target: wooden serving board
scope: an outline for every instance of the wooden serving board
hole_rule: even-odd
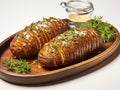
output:
[[[25,85],[36,84],[46,83],[48,82],[60,80],[60,79],[65,78],[69,76],[74,75],[78,73],[84,72],[92,67],[93,69],[96,65],[100,64],[100,62],[108,60],[106,59],[114,56],[113,55],[117,52],[119,53],[120,43],[120,35],[117,29],[113,26],[112,27],[115,31],[116,35],[114,40],[103,44],[103,45],[100,50],[99,50],[95,53],[87,57],[87,59],[81,62],[65,67],[54,69],[56,68],[48,69],[41,67],[37,60],[37,56],[33,58],[29,58],[27,59],[30,64],[31,68],[30,72],[26,74],[18,74],[7,70],[7,69],[4,63],[7,58],[14,58],[14,57],[9,48],[9,45],[11,41],[15,35],[15,34],[11,36],[6,39],[1,43],[0,44],[0,78],[4,80],[12,83]]]

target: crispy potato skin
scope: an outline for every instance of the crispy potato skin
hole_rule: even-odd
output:
[[[65,20],[53,18],[51,17],[48,19],[43,19],[43,21],[39,21],[35,23],[30,24],[32,25],[27,26],[22,30],[17,33],[17,34],[11,42],[10,45],[10,49],[13,54],[14,55],[18,57],[31,57],[38,54],[39,51],[45,43],[49,41],[56,36],[60,34],[69,29],[69,26]]]
[[[95,51],[98,50],[98,49],[102,44],[103,43],[101,38],[99,34],[94,30],[90,28],[79,28],[79,29],[72,31],[67,31],[64,33],[54,38],[49,42],[45,44],[41,50],[40,50],[38,55],[38,59],[40,63],[43,67],[61,67],[73,64],[82,61],[85,56],[90,54],[90,53]],[[71,38],[72,34],[74,37]],[[66,38],[65,40],[62,38]]]

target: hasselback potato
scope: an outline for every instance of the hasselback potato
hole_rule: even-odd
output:
[[[37,23],[33,23],[30,25],[25,27],[24,29],[17,33],[17,34],[14,38],[10,44],[10,49],[13,54],[18,57],[30,57],[38,54],[38,52],[46,42],[50,41],[51,39],[59,34],[60,34],[69,29],[69,26],[65,20],[51,17],[50,18],[46,19],[48,18],[43,18],[43,20],[41,21],[35,22]]]
[[[94,30],[90,28],[77,28],[79,29],[74,29],[67,31],[60,35],[59,35],[51,40],[49,41],[51,42],[46,43],[43,47],[39,52],[38,57],[38,59],[40,63],[43,67],[60,67],[70,65],[81,61],[84,57],[90,53],[95,51],[98,50],[98,49],[101,45],[102,44],[102,40],[99,34]]]

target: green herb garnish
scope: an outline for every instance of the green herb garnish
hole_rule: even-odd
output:
[[[85,28],[84,27],[92,28],[98,32],[102,38],[103,43],[104,42],[107,42],[113,39],[114,39],[115,35],[115,34],[114,30],[111,29],[111,25],[108,23],[107,22],[105,23],[102,22],[102,17],[100,16],[96,17],[96,15],[94,18],[88,21],[84,24],[78,24],[77,27]]]
[[[65,34],[63,34],[60,36],[60,40],[65,41],[66,41],[67,37],[66,38]]]
[[[30,26],[30,30],[36,30],[36,26],[35,23],[32,23]]]
[[[43,17],[43,20],[50,22],[52,20],[57,20],[57,18],[53,17],[51,17],[47,18]]]
[[[57,18],[53,17],[49,17],[49,19],[53,19],[57,20]]]
[[[42,32],[42,30],[38,25],[38,29],[36,29],[40,32]]]
[[[71,29],[69,32],[70,35],[74,37],[75,35],[76,37],[75,33],[75,30]]]
[[[52,43],[52,49],[53,47],[56,51],[57,50],[57,40]]]
[[[39,21],[38,19],[38,23],[41,23],[40,19]]]
[[[50,18],[47,18],[43,17],[43,20],[50,22]]]
[[[17,34],[17,38],[18,37],[24,38],[27,34],[28,33],[25,32]]]
[[[5,64],[7,66],[8,70],[10,70],[14,72],[23,74],[27,73],[30,69],[30,65],[29,64],[25,59],[21,59],[21,58],[13,60],[9,58],[10,59],[6,59]]]
[[[80,43],[76,40],[73,40],[73,43],[77,45],[78,44]]]
[[[57,49],[57,47],[55,43],[53,43],[52,46],[56,51]]]

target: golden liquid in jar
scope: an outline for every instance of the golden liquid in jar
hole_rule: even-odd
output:
[[[85,22],[91,19],[92,18],[88,15],[81,15],[73,14],[69,14],[68,18],[70,18],[68,19],[74,22]]]

